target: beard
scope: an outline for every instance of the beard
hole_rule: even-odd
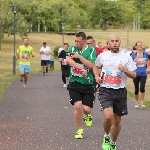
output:
[[[110,51],[114,53],[118,53],[119,52],[119,48],[110,48]]]

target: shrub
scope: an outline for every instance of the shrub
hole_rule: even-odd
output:
[[[57,58],[58,58],[58,51],[61,46],[56,46],[53,51],[54,57]]]

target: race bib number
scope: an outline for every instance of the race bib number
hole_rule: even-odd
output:
[[[22,54],[22,60],[27,61],[28,59],[28,55],[26,54]]]
[[[62,59],[62,65],[67,65],[66,60],[67,59]]]
[[[116,72],[106,71],[104,76],[103,85],[104,83],[105,87],[114,88],[115,89],[116,88],[120,88],[122,77],[122,72]]]
[[[81,70],[73,67],[72,70],[72,75],[76,76],[83,77]]]
[[[146,58],[137,58],[137,61],[136,66],[139,67],[144,67],[146,64]]]

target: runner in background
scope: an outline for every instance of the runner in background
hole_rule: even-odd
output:
[[[33,48],[30,46],[29,45],[29,40],[28,38],[24,38],[23,42],[25,43],[17,49],[16,58],[16,60],[19,60],[19,64],[20,76],[20,81],[23,82],[23,87],[26,87],[27,82],[28,78],[28,74],[30,73],[30,54],[33,58],[35,55]]]

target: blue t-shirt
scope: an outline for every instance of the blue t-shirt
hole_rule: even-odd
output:
[[[146,70],[147,66],[148,53],[144,52],[143,53],[143,57],[141,58],[137,58],[137,54],[135,51],[134,54],[133,52],[131,56],[133,60],[136,59],[137,59],[136,66],[137,66],[136,73],[136,77],[145,76],[147,76]]]

